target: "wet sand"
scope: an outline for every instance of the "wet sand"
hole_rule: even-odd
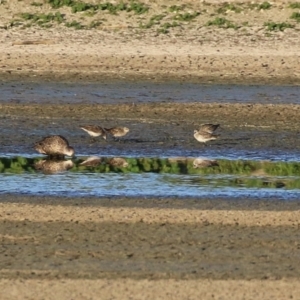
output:
[[[300,299],[299,246],[299,206],[297,202],[279,202],[273,199],[266,201],[239,199],[232,201],[221,199],[192,201],[185,199],[85,199],[77,198],[0,195],[0,234],[1,238],[0,265],[0,281],[1,299],[270,299]],[[60,25],[46,30],[35,26],[20,28],[8,24],[25,9],[39,11],[40,7],[33,7],[29,1],[9,1],[1,4],[1,12],[0,81],[94,82],[119,79],[129,81],[143,80],[156,81],[170,80],[179,82],[261,84],[300,84],[299,59],[300,48],[298,28],[266,33],[263,25],[265,21],[290,22],[291,9],[287,9],[277,2],[271,10],[229,15],[236,22],[249,22],[251,26],[240,30],[205,27],[208,16],[200,17],[201,27],[185,24],[166,35],[159,35],[154,31],[136,31],[138,21],[134,18],[109,19],[108,27],[95,30],[73,30]],[[79,152],[84,153],[86,146],[86,136],[75,129],[79,123],[91,122],[112,125],[116,122],[133,126],[131,141],[112,146],[121,150],[143,145],[145,150],[156,145],[161,151],[183,145],[183,149],[193,149],[199,146],[186,134],[205,121],[222,123],[224,140],[214,146],[224,149],[272,150],[297,151],[300,147],[298,141],[300,105],[228,104],[192,104],[102,105],[43,103],[16,104],[13,100],[0,106],[1,146],[4,153],[32,153],[32,143],[45,134],[56,133],[66,135]],[[96,145],[89,147],[89,154],[98,153],[102,146]],[[121,26],[125,24],[126,30],[111,30]],[[71,14],[65,7],[63,13]]]
[[[50,134],[60,134],[67,137],[71,145],[75,147],[77,155],[124,155],[131,153],[141,156],[156,153],[167,153],[171,150],[181,157],[185,153],[191,153],[195,156],[201,156],[204,152],[208,155],[217,151],[226,157],[226,154],[235,150],[254,153],[279,151],[283,153],[295,153],[300,147],[298,140],[298,135],[300,123],[299,118],[300,105],[290,104],[267,105],[259,104],[228,104],[182,103],[124,104],[111,105],[107,104],[73,104],[45,103],[41,104],[31,103],[22,104],[6,103],[0,105],[0,124],[3,129],[1,151],[3,153],[28,154],[32,155],[37,154],[32,147],[33,143]],[[78,127],[83,124],[95,124],[106,127],[121,126],[127,126],[131,131],[118,144],[110,139],[106,142],[100,139],[95,143],[91,143],[89,136]],[[193,131],[205,122],[212,123],[220,123],[221,127],[218,131],[220,138],[210,143],[208,147],[196,141],[193,136]]]
[[[76,299],[98,299],[101,292],[101,299],[126,299],[132,297],[136,299],[177,299],[222,298],[247,299],[298,298],[300,293],[299,272],[297,265],[299,249],[299,202],[286,203],[274,200],[257,201],[240,199],[234,201],[222,199],[205,200],[169,199],[140,199],[110,198],[106,199],[9,196],[2,195],[0,209],[2,252],[0,285],[5,299],[43,299],[63,299],[67,296]]]

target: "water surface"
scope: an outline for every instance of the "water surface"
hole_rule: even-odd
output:
[[[182,103],[195,102],[212,103],[210,102],[225,103],[251,103],[274,104],[300,104],[299,86],[271,86],[249,85],[206,85],[190,83],[179,83],[175,82],[163,83],[139,82],[139,83],[114,81],[110,83],[35,83],[8,83],[4,82],[0,83],[1,93],[1,101],[10,101],[20,103],[90,103],[104,104],[133,103],[174,102]]]
[[[92,196],[101,197],[109,196],[140,197],[162,197],[197,198],[201,197],[250,198],[274,198],[287,200],[300,198],[300,162],[281,162],[261,161],[231,160],[217,159],[216,164],[210,167],[194,168],[194,158],[190,157],[172,158],[127,157],[121,158],[127,166],[119,166],[111,165],[111,157],[100,157],[96,164],[88,165],[82,165],[87,157],[78,158],[74,160],[52,160],[39,157],[16,157],[12,158],[2,157],[0,161],[0,178],[1,182],[0,193],[10,193],[36,195]],[[55,164],[55,169],[51,168]]]

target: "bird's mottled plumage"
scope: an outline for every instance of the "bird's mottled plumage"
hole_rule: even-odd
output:
[[[83,125],[79,127],[81,128],[81,129],[87,132],[90,136],[95,137],[102,136],[106,141],[107,135],[107,134],[105,130],[100,126],[94,125]]]
[[[129,164],[128,163],[124,158],[116,157],[112,158],[108,161],[108,163],[109,165],[117,167],[124,167],[122,168],[128,167]]]
[[[200,142],[205,143],[212,140],[216,140],[217,139],[219,135],[212,134],[207,132],[198,130],[194,130],[194,136],[196,140]]]
[[[125,127],[114,127],[112,128],[104,128],[106,131],[114,137],[122,137],[126,135],[129,131],[129,128]]]
[[[43,154],[50,156],[64,157],[65,155],[70,156],[74,156],[74,151],[73,147],[70,147],[68,142],[67,139],[60,135],[52,135],[44,138],[40,141],[35,143],[34,145],[34,149],[40,153]]]
[[[208,124],[204,124],[200,125],[199,131],[210,133],[212,134],[215,131],[219,128],[220,124],[214,124],[206,123]]]
[[[203,158],[196,158],[193,162],[193,168],[203,168],[208,167],[217,166],[219,165],[217,161],[215,160],[211,160]]]
[[[101,164],[102,160],[100,157],[96,156],[92,156],[90,157],[89,157],[85,160],[78,165],[84,166],[95,167],[96,167]]]
[[[70,160],[55,160],[49,159],[51,160],[41,160],[37,161],[34,165],[35,170],[39,170],[46,174],[53,174],[66,171],[73,167],[74,165],[74,163]]]

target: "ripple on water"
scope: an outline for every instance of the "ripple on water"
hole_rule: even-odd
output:
[[[236,161],[235,166],[231,167],[229,162],[224,162],[220,161],[220,165],[209,170],[204,169],[199,171],[200,173],[192,174],[193,170],[188,171],[184,174],[176,174],[168,173],[168,169],[164,172],[141,172],[137,173],[131,172],[112,171],[104,172],[94,172],[86,170],[68,171],[56,174],[45,174],[41,172],[33,172],[27,171],[16,174],[11,172],[6,172],[0,173],[1,183],[0,193],[4,194],[8,193],[38,195],[71,196],[93,196],[102,197],[106,196],[145,197],[185,197],[200,198],[207,197],[212,198],[216,197],[237,198],[260,198],[295,199],[299,198],[300,194],[300,177],[285,175],[287,176],[268,175],[259,169],[261,174],[255,175],[249,173],[245,175],[239,173],[239,169],[233,170],[232,174],[220,173],[217,168],[225,168],[229,163],[229,170],[242,163]],[[298,167],[298,163],[281,165],[275,163],[272,165],[268,164],[266,168],[271,172],[275,172],[278,165],[282,173],[295,171]],[[245,162],[240,170],[246,170],[251,163]],[[260,162],[253,162],[257,165]]]

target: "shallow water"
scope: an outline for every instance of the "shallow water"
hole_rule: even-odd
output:
[[[35,161],[41,159],[23,145],[2,144],[0,151],[0,178],[1,182],[0,193],[83,196],[105,196],[212,197],[235,197],[297,199],[300,195],[300,170],[297,150],[272,147],[253,149],[245,149],[235,137],[224,138],[207,147],[195,146],[192,136],[192,142],[184,140],[173,140],[169,143],[164,140],[142,140],[138,137],[134,139],[129,137],[120,144],[103,143],[92,147],[86,144],[85,136],[83,136],[84,143],[75,145],[77,157],[96,155],[101,151],[101,156],[125,156],[129,163],[129,168],[120,170],[97,168],[84,170],[78,166],[78,160],[70,170],[56,174],[49,174],[34,171],[32,166]],[[122,82],[78,84],[70,83],[13,83],[1,82],[1,102],[22,103],[108,103],[112,104],[127,103],[178,102],[258,103],[269,104],[288,103],[300,104],[299,86],[258,86],[212,85],[169,83],[132,83]],[[227,167],[218,169],[210,168],[197,172],[183,165],[177,166],[167,165],[166,169],[149,170],[139,160],[156,159],[159,165],[164,166],[164,160],[174,157],[187,157],[191,160],[199,155],[220,161]],[[255,175],[247,169],[235,172],[227,171],[236,168],[240,161],[249,161],[254,170],[262,160],[273,162],[273,167],[287,172],[259,175]],[[20,121],[11,127],[4,119],[4,133],[9,136],[17,127],[20,134],[28,134]],[[53,122],[52,126],[57,130],[57,134],[80,137],[83,132],[74,132]],[[33,140],[46,134],[42,128],[33,128]],[[141,124],[130,124],[133,132]],[[252,132],[247,132],[246,139],[250,139]],[[150,166],[155,164],[152,160]]]
[[[214,177],[200,177],[204,181],[198,183],[199,175],[184,175],[144,173],[145,174],[108,174],[90,173],[84,174],[69,173],[65,174],[46,175],[44,174],[23,174],[19,175],[5,174],[0,176],[2,184],[0,193],[12,193],[32,195],[44,195],[71,196],[75,197],[80,196],[94,196],[98,197],[111,196],[149,197],[153,196],[158,197],[189,197],[194,198],[199,197],[214,198],[212,197],[237,198],[272,198],[288,200],[299,199],[300,193],[300,189],[270,188],[250,188],[246,186],[231,187],[225,185],[230,181],[229,178],[225,178],[217,184]]]
[[[272,198],[288,200],[299,198],[300,194],[300,162],[282,162],[217,159],[217,166],[198,168],[193,167],[194,158],[190,157],[183,158],[135,157],[127,157],[122,159],[128,164],[124,167],[117,167],[110,164],[111,157],[98,157],[102,160],[95,165],[87,166],[81,164],[87,157],[78,158],[74,160],[51,160],[39,157],[16,157],[12,158],[2,157],[0,161],[0,178],[1,182],[0,193],[11,193],[35,195],[93,196],[100,197],[108,196],[143,197],[190,197],[195,198],[200,197],[261,198]],[[60,169],[49,169],[49,166],[60,164]]]
[[[106,104],[131,103],[176,102],[182,103],[193,102],[199,102],[208,103],[212,102],[225,103],[259,103],[266,104],[270,103],[277,104],[281,103],[288,104],[300,104],[299,91],[299,87],[295,86],[266,86],[252,85],[248,86],[238,85],[206,85],[187,83],[182,84],[178,83],[154,83],[146,82],[132,83],[115,81],[110,83],[35,83],[8,83],[4,82],[0,83],[1,93],[1,102],[31,103],[91,103]]]

